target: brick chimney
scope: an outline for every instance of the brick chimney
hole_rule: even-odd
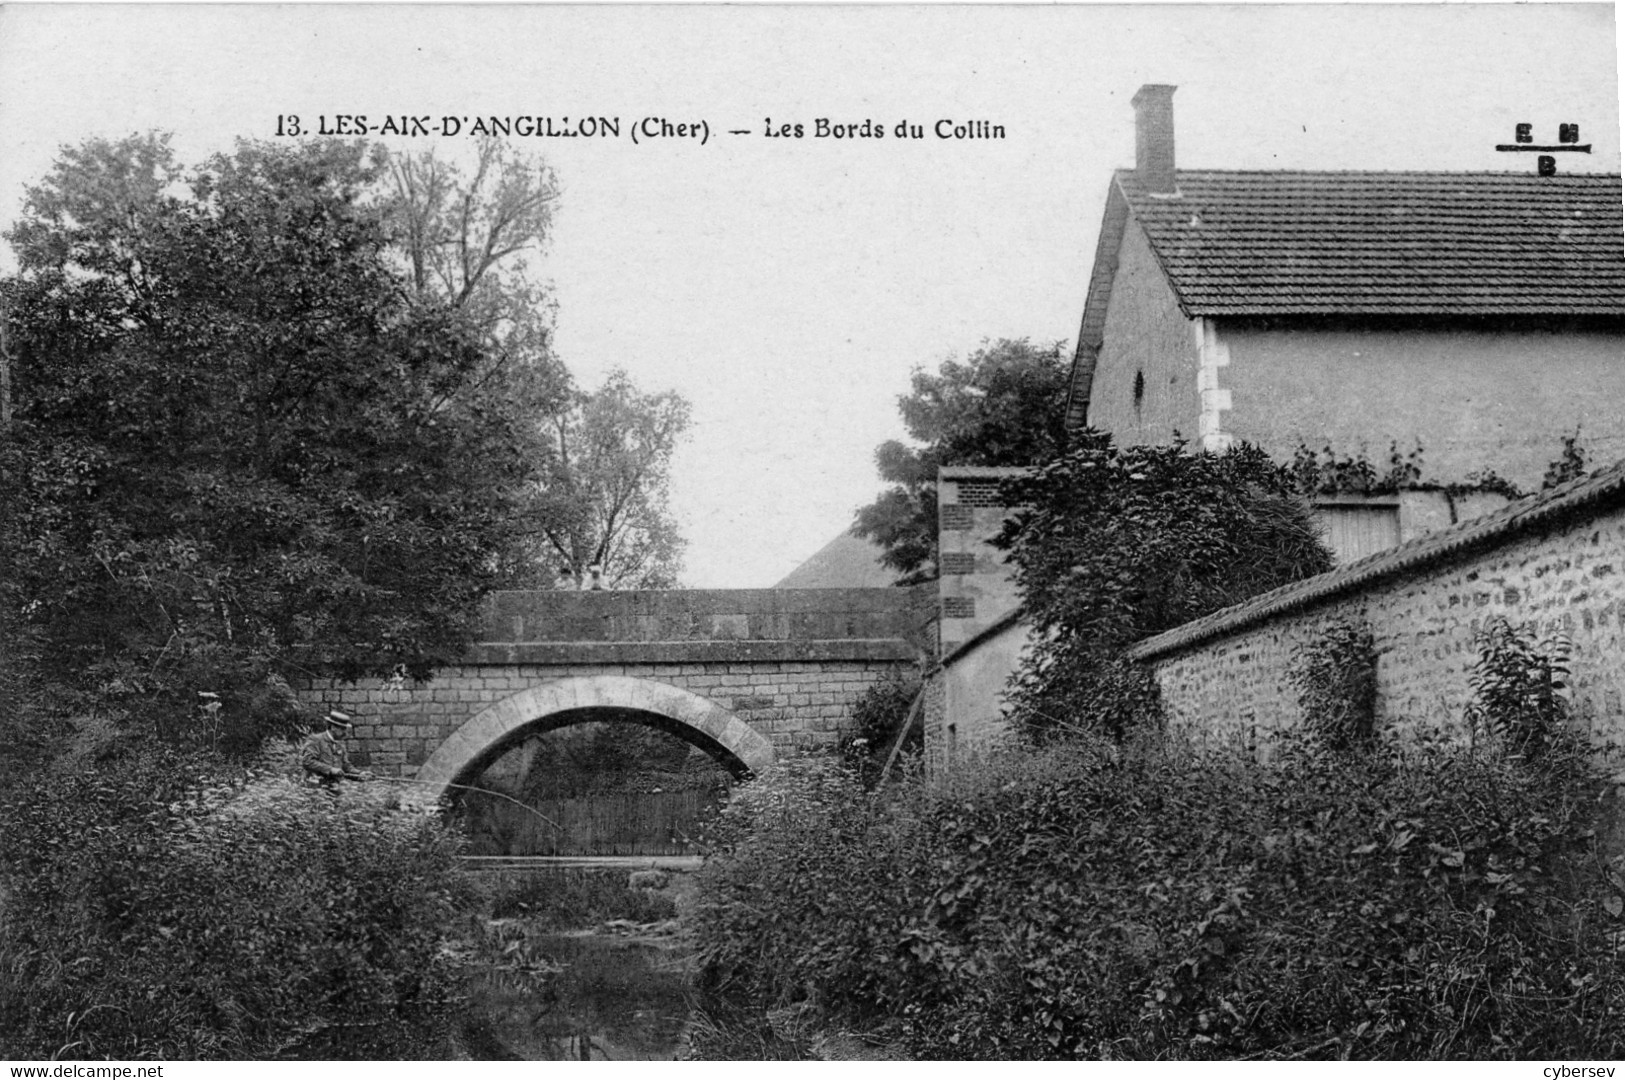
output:
[[[1144,84],[1131,100],[1136,112],[1136,176],[1148,192],[1171,195],[1177,193],[1175,170],[1175,150],[1172,99],[1176,86],[1161,84]]]

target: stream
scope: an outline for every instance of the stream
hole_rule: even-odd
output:
[[[626,919],[588,920],[589,927],[565,928],[520,916],[491,922],[505,943],[511,968],[490,970],[473,988],[491,1042],[490,1056],[528,1060],[672,1060],[684,1054],[692,999],[690,991],[693,950],[676,917],[644,924]],[[663,892],[683,908],[693,885],[687,874],[673,874],[672,888]]]
[[[477,1060],[907,1060],[900,1046],[851,1032],[814,1030],[794,1008],[757,1014],[698,993],[693,986],[697,946],[681,922],[698,898],[693,873],[673,868],[662,885],[649,891],[625,890],[625,870],[575,870],[576,879],[535,877],[521,890],[531,906],[509,905],[487,924],[502,946],[504,962],[492,965],[473,987],[477,1031],[465,1032],[465,1052]],[[597,875],[602,883],[582,902],[582,879]],[[642,898],[628,906],[627,891]],[[637,918],[604,917],[617,911]],[[489,860],[493,868],[511,860]]]
[[[539,995],[500,976],[488,979],[480,992],[493,1036],[516,1057],[527,1060],[673,1060],[682,1050],[689,1009],[687,970],[670,944],[581,932],[541,935],[530,940],[534,953],[558,966],[549,991]]]

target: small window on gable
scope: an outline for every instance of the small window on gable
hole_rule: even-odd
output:
[[[1136,410],[1140,409],[1143,402],[1145,387],[1145,380],[1143,375],[1143,371],[1137,371],[1134,379],[1133,388],[1133,404]]]

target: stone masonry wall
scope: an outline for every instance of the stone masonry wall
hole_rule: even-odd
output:
[[[1402,729],[1435,726],[1465,738],[1461,715],[1471,696],[1469,677],[1477,657],[1474,636],[1494,615],[1535,627],[1539,634],[1562,633],[1572,641],[1571,688],[1576,720],[1604,752],[1625,745],[1625,470],[1625,463],[1592,478],[1281,590],[1143,642],[1131,654],[1152,666],[1172,725],[1207,741],[1262,742],[1274,731],[1300,723],[1301,715],[1288,677],[1296,648],[1315,639],[1332,620],[1364,621],[1373,633],[1377,655],[1378,725]]]
[[[908,665],[886,660],[847,660],[843,661],[667,664],[477,665],[444,669],[430,682],[395,689],[377,680],[349,684],[327,679],[312,680],[300,692],[311,703],[348,712],[356,725],[348,744],[357,765],[392,775],[410,777],[444,739],[482,709],[541,682],[570,676],[621,675],[671,684],[708,698],[768,737],[779,755],[833,749],[860,693]]]
[[[515,591],[495,593],[486,603],[481,633],[461,665],[442,669],[427,683],[308,681],[300,692],[312,705],[343,710],[355,719],[350,752],[360,765],[394,775],[412,777],[447,737],[484,708],[545,682],[576,676],[622,676],[669,684],[708,699],[768,738],[779,755],[833,748],[858,696],[879,680],[918,668],[934,646],[935,592],[922,588],[588,591]]]

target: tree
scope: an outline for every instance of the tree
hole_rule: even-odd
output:
[[[1122,651],[1135,642],[1283,584],[1330,569],[1332,559],[1296,486],[1292,468],[1274,463],[1258,448],[1244,443],[1223,454],[1188,453],[1183,445],[1115,447],[1109,435],[1085,430],[1066,454],[1003,486],[1009,505],[1023,507],[1010,516],[996,543],[1009,550],[1023,606],[1035,632],[1013,686],[1014,714],[1027,730],[1041,734],[1077,728],[1122,736],[1152,704],[1145,675],[1120,658]]]
[[[487,365],[476,385],[495,380],[528,410],[552,412],[568,407],[569,374],[551,351],[554,307],[547,287],[534,276],[534,264],[547,245],[560,192],[556,176],[542,160],[514,153],[501,140],[483,136],[476,144],[472,175],[430,151],[415,153],[377,151],[388,178],[382,206],[394,250],[404,266],[407,280],[418,302],[448,306],[466,321],[487,347]]]
[[[908,433],[924,446],[912,447],[891,439],[875,451],[880,478],[892,484],[875,502],[859,510],[853,532],[876,541],[884,550],[880,560],[903,575],[898,584],[909,584],[937,577],[937,469],[943,465],[1015,466],[1036,464],[1057,455],[1065,443],[1064,408],[1069,365],[1060,342],[1035,346],[1027,340],[1002,339],[977,350],[965,362],[945,361],[934,375],[916,367],[912,377],[912,392],[897,399]]]
[[[666,504],[671,456],[690,422],[690,404],[675,392],[648,394],[639,391],[624,372],[616,370],[593,392],[575,392],[569,409],[543,420],[552,453],[529,504],[530,538],[510,579],[513,586],[551,584],[560,579],[579,587],[589,580],[591,567],[599,566],[604,586],[615,588],[669,588],[675,586],[684,545]]]
[[[6,494],[19,519],[7,537],[18,617],[39,642],[42,669],[81,706],[156,706],[155,715],[185,716],[195,691],[221,692],[227,718],[251,741],[258,730],[252,708],[266,679],[324,670],[345,678],[406,668],[419,676],[461,654],[516,517],[516,497],[531,477],[511,411],[498,393],[480,392],[489,350],[453,308],[414,297],[392,265],[383,214],[365,201],[379,178],[360,146],[325,142],[291,146],[245,143],[190,170],[176,163],[165,139],[149,135],[67,149],[45,180],[28,190],[23,219],[9,234],[20,270],[3,283],[15,411],[7,446]]]
[[[683,543],[665,506],[670,455],[688,423],[688,404],[675,394],[643,395],[618,371],[596,393],[579,390],[551,349],[553,309],[547,288],[534,277],[534,261],[545,248],[559,194],[556,176],[541,161],[512,153],[502,141],[479,140],[469,173],[431,153],[388,155],[388,220],[416,297],[450,306],[487,346],[488,365],[475,382],[484,393],[499,388],[526,438],[523,452],[540,479],[529,486],[510,547],[500,558],[501,581],[506,587],[547,588],[583,584],[597,564],[608,587],[667,588],[676,584]]]

